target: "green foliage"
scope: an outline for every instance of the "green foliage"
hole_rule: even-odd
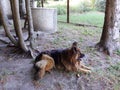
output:
[[[67,9],[65,5],[57,5],[53,6],[46,6],[49,8],[57,8],[57,13],[58,15],[62,15],[66,14]]]
[[[91,11],[91,8],[89,3],[85,1],[83,2],[81,2],[79,9],[81,13]]]
[[[70,12],[72,13],[76,12],[77,13],[81,13],[85,12],[99,10],[97,11],[102,11],[102,13],[105,9],[105,4],[106,0],[90,0],[89,2],[85,0],[83,1],[77,3],[79,4],[75,5],[70,5]],[[66,3],[68,3],[64,1],[58,2],[60,1],[54,1],[54,3],[52,6],[52,2],[48,4],[45,5],[45,6],[57,8],[58,10],[58,15],[61,15],[66,14],[66,8],[67,10]]]
[[[63,6],[58,5],[57,8],[57,14],[60,15],[66,14],[66,8]]]
[[[95,5],[97,10],[103,12],[105,11],[105,8],[106,0],[98,0],[96,1],[96,5]]]
[[[91,0],[91,6],[94,11],[95,7],[96,0]]]

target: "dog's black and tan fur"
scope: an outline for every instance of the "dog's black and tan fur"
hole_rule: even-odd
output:
[[[81,63],[81,58],[84,57],[84,54],[81,53],[79,48],[77,46],[77,42],[74,42],[70,48],[62,49],[53,50],[41,52],[36,58],[34,63],[34,67],[36,71],[35,74],[35,78],[38,77],[38,78],[42,78],[44,76],[45,72],[46,71],[50,71],[54,66],[61,69],[65,69],[69,71],[81,71],[86,73],[90,73],[90,69],[82,64]]]

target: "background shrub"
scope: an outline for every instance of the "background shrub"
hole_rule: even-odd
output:
[[[80,12],[81,13],[91,11],[91,8],[89,3],[85,1],[83,3],[82,1],[79,8]]]
[[[60,15],[66,14],[66,7],[59,5],[57,7],[57,14]]]
[[[103,12],[105,11],[105,8],[106,0],[97,0],[96,3],[95,7],[96,5],[96,10]]]
[[[99,11],[104,12],[105,10],[105,6],[106,0],[83,0],[85,1],[78,2],[77,5],[71,4],[70,5],[70,13],[82,13],[92,11]],[[68,2],[64,1],[54,1],[52,2],[44,3],[46,7],[53,8],[57,8],[58,15],[63,15],[67,13],[66,10],[67,12],[67,8],[66,3]]]

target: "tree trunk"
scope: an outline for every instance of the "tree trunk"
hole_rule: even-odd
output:
[[[31,1],[31,5],[33,8],[33,4],[35,0],[30,0]]]
[[[2,25],[2,18],[0,13],[0,25]]]
[[[24,41],[21,27],[21,24],[19,10],[19,1],[17,0],[11,0],[13,4],[14,11],[14,15],[15,13],[13,20],[14,18],[14,23],[16,27],[14,28],[17,30],[16,34],[17,32],[19,43],[21,48],[26,52],[28,51],[28,49]]]
[[[11,34],[9,29],[8,28],[8,24],[7,19],[8,21],[7,16],[7,14],[6,16],[3,10],[2,3],[2,1],[0,1],[0,14],[2,21],[5,32],[7,36],[16,47],[18,44],[17,42]]]
[[[13,22],[15,22],[15,13],[14,15],[15,11],[14,4],[12,0],[10,0],[11,9],[12,13]],[[17,28],[16,30],[17,26],[15,24],[14,25],[16,36],[18,36],[17,33]]]
[[[120,0],[107,0],[106,3],[105,19],[103,29],[102,35],[99,43],[96,45],[99,50],[101,51],[105,51],[108,55],[112,55],[114,50],[120,49],[119,48],[119,32],[120,26],[119,28],[120,22]]]
[[[23,18],[26,13],[25,1],[27,0],[19,0],[19,6],[20,10],[19,8],[20,12],[20,17]]]
[[[26,7],[27,15],[28,23],[28,27],[29,31],[28,29],[30,40],[30,45],[32,49],[35,49],[35,42],[34,35],[33,22],[31,11],[30,2],[30,0],[26,0]]]

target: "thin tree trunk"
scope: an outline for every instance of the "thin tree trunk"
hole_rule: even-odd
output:
[[[8,28],[7,17],[4,12],[3,9],[2,5],[2,1],[0,0],[0,14],[2,21],[5,32],[7,36],[16,47],[18,44],[17,42],[11,34],[9,29]]]
[[[28,24],[28,36],[27,40],[30,40],[30,28],[28,18],[29,8],[28,3],[29,5],[28,1],[25,0],[26,10],[26,17],[25,21],[24,25],[25,23],[24,27],[26,27],[27,22]]]
[[[31,1],[31,5],[33,8],[33,4],[35,0],[30,0]]]
[[[2,25],[2,18],[0,13],[0,25]]]
[[[13,4],[14,12],[15,16],[13,17],[16,17],[12,19],[14,19],[14,23],[16,27],[15,28],[17,31],[17,33],[19,41],[20,46],[26,53],[28,50],[28,49],[24,41],[21,27],[21,24],[19,12],[19,1],[17,0],[11,0]]]
[[[69,2],[70,4],[69,0],[67,0],[67,23],[71,22],[69,20],[69,13],[70,15],[69,8],[70,10],[69,6]]]
[[[11,9],[12,13],[13,22],[15,22],[15,13],[14,15],[15,11],[14,4],[12,0],[10,0]],[[17,26],[15,24],[14,25],[16,36],[18,36],[17,33],[17,28],[16,30]]]
[[[102,51],[105,51],[107,54],[112,55],[114,50],[120,49],[119,48],[119,44],[120,46],[119,41],[119,32],[120,26],[119,28],[120,22],[120,0],[107,0],[106,3],[105,19],[103,29],[102,35],[100,41],[97,45],[97,48]]]
[[[19,0],[19,4],[20,12],[20,17],[23,18],[26,13],[25,1],[27,0]]]
[[[34,34],[33,21],[32,17],[30,4],[30,0],[26,0],[26,7],[27,15],[28,23],[28,27],[29,31],[28,29],[30,40],[30,45],[32,49],[35,49],[35,43]]]
[[[43,8],[44,6],[44,2],[45,1],[41,0],[41,4]]]

